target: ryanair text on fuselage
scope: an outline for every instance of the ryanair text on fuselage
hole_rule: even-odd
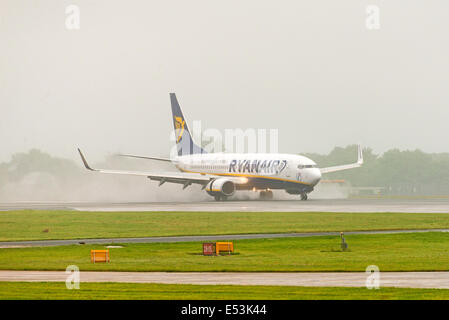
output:
[[[287,165],[287,160],[237,160],[235,159],[230,162],[229,168],[229,172],[248,173],[266,173],[279,174],[284,170]]]

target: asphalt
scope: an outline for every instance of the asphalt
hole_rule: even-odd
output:
[[[331,287],[365,287],[368,275],[364,272],[313,273],[256,273],[224,272],[193,272],[187,273],[167,272],[80,272],[80,288],[83,282],[105,282],[138,283],[186,284],[205,285],[265,285]],[[449,272],[379,272],[379,287],[428,288],[449,289]],[[0,281],[45,282],[65,282],[69,275],[63,271],[0,271]]]
[[[196,242],[207,241],[230,240],[260,239],[277,238],[313,237],[320,236],[339,236],[340,232],[312,232],[310,233],[288,233],[266,234],[246,234],[224,235],[187,236],[159,237],[120,238],[85,239],[55,240],[18,241],[12,241],[0,242],[0,248],[42,247],[47,246],[58,246],[84,244],[107,244],[140,243],[162,243],[185,242]],[[345,232],[344,235],[367,234],[391,234],[425,232],[449,232],[449,229],[424,229],[420,230],[385,230],[357,231]]]
[[[271,212],[387,212],[430,213],[449,213],[449,199],[443,198],[441,199],[331,199],[309,199],[308,201],[290,200],[283,200],[261,201],[254,200],[244,201],[225,201],[217,202],[213,201],[191,202],[154,202],[108,203],[86,202],[26,202],[0,203],[0,210],[18,210],[23,209],[97,211],[215,211],[213,212],[221,211],[225,212],[234,211]]]

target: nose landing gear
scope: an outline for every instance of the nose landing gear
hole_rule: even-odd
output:
[[[295,189],[288,189],[285,191],[289,194],[294,195],[300,195],[300,199],[303,201],[306,201],[308,198],[308,193],[312,192],[313,190],[313,188],[309,188],[307,189],[299,189],[301,190]]]

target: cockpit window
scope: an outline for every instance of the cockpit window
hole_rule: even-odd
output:
[[[311,168],[317,168],[317,165],[300,165],[302,164],[298,165],[298,169]]]

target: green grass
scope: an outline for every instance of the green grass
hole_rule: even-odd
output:
[[[300,271],[364,271],[368,265],[378,265],[381,271],[449,271],[449,233],[429,232],[427,233],[359,235],[350,235],[346,237],[350,251],[346,252],[340,251],[340,239],[336,236],[272,239],[243,240],[235,241],[236,255],[214,257],[201,255],[201,243],[166,243],[144,244],[126,244],[124,248],[110,248],[111,263],[90,264],[90,250],[105,248],[99,245],[74,245],[70,246],[0,249],[0,270],[64,270],[69,265],[75,264],[83,271],[91,270],[122,271],[260,271],[268,272],[275,271],[287,272]]]
[[[32,283],[20,282],[0,282],[0,300],[11,299],[17,300],[26,299],[135,299],[180,300],[184,299],[221,300],[275,300],[279,299],[290,300],[322,300],[345,299],[384,300],[405,299],[409,300],[438,299],[449,299],[449,289],[419,289],[397,288],[383,288],[369,290],[365,288],[323,287],[260,286],[203,285],[140,284],[120,283],[80,283],[80,289],[67,290],[64,282],[36,282]]]
[[[57,239],[161,236],[188,235],[236,234],[243,233],[277,233],[300,232],[335,231],[366,230],[418,229],[437,228],[449,228],[449,214],[391,213],[340,213],[308,212],[88,212],[66,211],[41,211],[23,210],[0,212],[0,241]]]

